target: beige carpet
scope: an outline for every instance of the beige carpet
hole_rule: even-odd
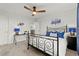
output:
[[[72,50],[68,49],[67,48],[66,55],[67,56],[78,56],[77,51]]]
[[[13,44],[9,44],[1,46],[0,47],[0,56],[45,56],[43,53],[31,47],[30,48],[28,51],[27,48],[26,41],[22,41],[22,42],[17,43],[17,46]],[[67,49],[66,57],[67,56],[77,56],[77,52],[72,50]]]

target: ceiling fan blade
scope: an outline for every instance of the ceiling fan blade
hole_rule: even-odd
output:
[[[32,11],[31,9],[25,6],[23,7],[26,9]]]
[[[38,12],[46,12],[46,10],[38,10],[40,11],[35,11]]]

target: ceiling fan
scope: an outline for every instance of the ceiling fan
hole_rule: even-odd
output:
[[[34,7],[32,9],[26,6],[24,6],[24,8],[30,11],[32,11],[32,16],[36,15],[38,13],[42,13],[47,11],[45,10],[36,10],[36,6],[32,6]]]

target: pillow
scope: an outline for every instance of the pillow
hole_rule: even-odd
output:
[[[50,32],[50,36],[52,36],[57,37],[57,33],[55,32]]]
[[[50,31],[51,32],[47,32],[46,35],[47,36],[52,36],[52,35],[57,33],[58,32],[54,32]],[[56,36],[57,36],[57,35],[56,34]]]
[[[50,36],[50,32],[48,32],[47,31],[46,36]]]
[[[58,32],[58,37],[63,38],[64,38],[64,32]]]
[[[46,35],[47,36],[52,36],[57,37],[57,33],[58,33],[58,37],[60,38],[64,38],[64,32],[47,32]]]

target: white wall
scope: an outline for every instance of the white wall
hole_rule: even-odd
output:
[[[40,27],[41,23],[40,20],[36,19],[38,18],[33,18],[33,21],[31,23],[31,28],[29,28],[35,30],[35,34],[40,34],[40,30],[41,26]]]
[[[62,9],[62,12],[58,11],[60,12],[56,12],[52,13],[52,12],[47,15],[46,16],[39,19],[38,20],[42,21],[40,22],[41,26],[40,24],[41,28],[40,27],[41,34],[44,34],[45,36],[46,32],[46,28],[47,26],[52,27],[56,27],[65,26],[67,24],[68,27],[76,27],[77,25],[76,21],[77,19],[76,20],[77,16],[76,18],[77,12],[77,8],[75,3],[75,8],[69,10],[63,11]],[[51,22],[53,20],[55,20],[55,18],[61,19],[61,23],[56,25],[52,25]]]
[[[0,14],[0,45],[6,44],[13,43],[13,41],[14,37],[13,39],[14,31],[13,30],[16,25],[20,22],[23,22],[25,24],[23,28],[21,29],[25,30],[29,30],[30,24],[32,21],[32,19],[31,19],[26,16],[14,15],[10,14],[6,15],[4,14]],[[26,39],[25,36],[20,36],[22,37],[17,38],[16,37],[17,41],[21,41]]]
[[[9,16],[9,41],[7,41],[12,43],[14,38],[13,35],[14,35],[14,31],[13,30],[16,25],[20,22],[23,22],[25,24],[22,26],[22,30],[29,30],[30,28],[30,24],[32,20],[29,18],[22,16]],[[26,39],[26,37],[24,36],[19,36],[19,38],[15,38],[18,40],[16,41],[22,41]]]
[[[4,16],[0,15],[0,44],[4,44],[7,43],[8,39],[8,20],[6,16]]]

